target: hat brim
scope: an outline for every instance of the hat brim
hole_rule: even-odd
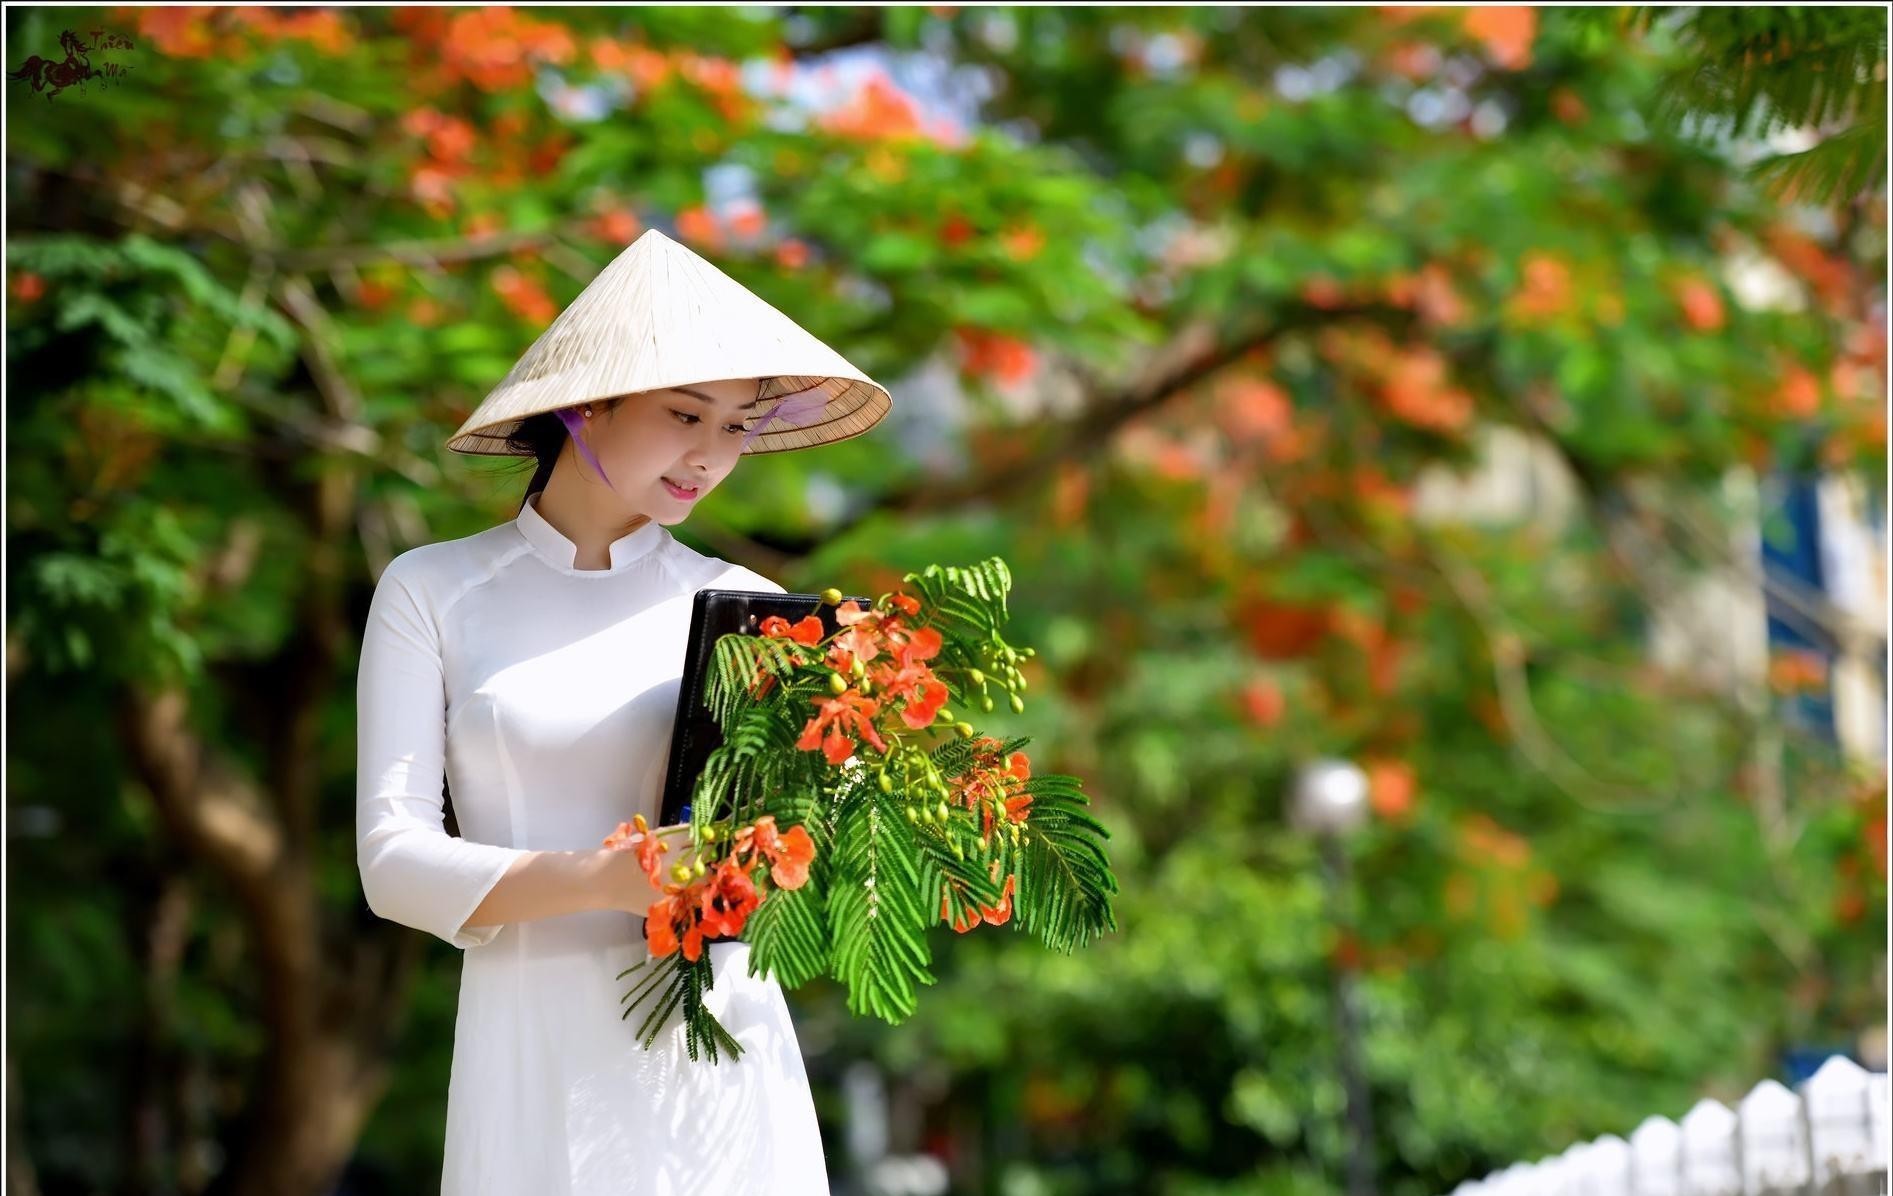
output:
[[[770,398],[818,388],[830,392],[819,418],[804,424],[788,425],[775,421],[743,447],[744,454],[758,454],[816,447],[849,439],[869,431],[892,409],[889,394],[875,383],[841,377],[778,376],[763,380],[762,397]],[[532,413],[462,431],[446,443],[453,452],[475,455],[533,455],[530,448],[514,446],[510,439]],[[679,380],[670,385],[698,385],[728,379],[696,378]],[[604,401],[617,396],[602,395],[589,401]],[[652,393],[665,387],[655,387],[638,393]]]

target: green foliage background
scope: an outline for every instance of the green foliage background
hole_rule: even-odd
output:
[[[637,226],[663,225],[893,389],[896,414],[872,434],[831,448],[746,461],[679,534],[794,587],[874,592],[930,561],[1006,558],[1017,641],[1039,647],[1028,714],[993,716],[994,732],[1033,735],[1035,769],[1080,774],[1111,834],[1121,932],[1067,958],[1010,935],[941,933],[927,999],[901,1028],[846,1016],[842,993],[811,985],[796,1001],[839,1177],[841,1065],[870,1056],[929,1097],[921,1147],[953,1151],[956,1191],[1294,1194],[1338,1191],[1345,1148],[1329,989],[1332,965],[1357,969],[1381,1190],[1413,1196],[1753,1086],[1792,1044],[1846,1045],[1884,1006],[1885,782],[1759,708],[1652,670],[1644,644],[1651,604],[1703,563],[1731,517],[1723,480],[1823,466],[1885,488],[1885,195],[1859,133],[1880,109],[1830,103],[1801,79],[1726,82],[1762,19],[1533,10],[922,8],[891,9],[7,10],[8,68],[97,23],[132,36],[125,73],[49,96],[8,81],[8,1168],[49,1192],[327,1191],[345,1164],[355,1191],[416,1191],[436,1185],[457,956],[365,910],[351,853],[354,640],[378,569],[397,551],[513,517],[527,472],[444,454],[441,440]],[[937,136],[889,88],[855,83],[841,119],[789,120],[742,85],[875,49],[952,65],[988,96],[964,137]],[[1414,515],[1424,471],[1473,464],[1486,426],[1538,436],[1576,484],[1571,518],[1440,524]],[[1325,906],[1314,846],[1284,816],[1293,767],[1314,752],[1371,764],[1377,817],[1349,845],[1356,885],[1338,925]],[[1686,110],[1763,102],[1825,123],[1818,170],[1753,166],[1664,107],[1715,63],[1723,84],[1682,93]],[[761,225],[706,207],[706,168],[749,166]],[[1826,28],[1835,59],[1884,67],[1884,13]],[[586,84],[617,88],[602,120],[556,97]]]

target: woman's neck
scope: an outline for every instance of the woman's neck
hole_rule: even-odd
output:
[[[575,568],[585,570],[610,568],[610,545],[650,521],[650,515],[640,515],[628,524],[620,522],[619,516],[607,508],[607,502],[587,493],[582,481],[562,467],[556,467],[545,487],[539,493],[535,504],[538,515],[576,545]]]

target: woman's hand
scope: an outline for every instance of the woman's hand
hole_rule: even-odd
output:
[[[646,916],[651,905],[669,895],[650,880],[632,849],[602,849],[598,872],[607,908],[634,913],[642,917]]]

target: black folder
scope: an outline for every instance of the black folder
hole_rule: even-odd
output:
[[[839,630],[835,607],[827,604],[816,594],[762,592],[706,588],[695,593],[658,826],[676,825],[686,820],[694,787],[710,754],[722,743],[722,732],[702,699],[712,662],[714,645],[721,636],[732,633],[760,634],[760,623],[775,614],[794,624],[812,613],[821,619],[824,637]],[[871,598],[846,597],[865,610],[872,606]]]

